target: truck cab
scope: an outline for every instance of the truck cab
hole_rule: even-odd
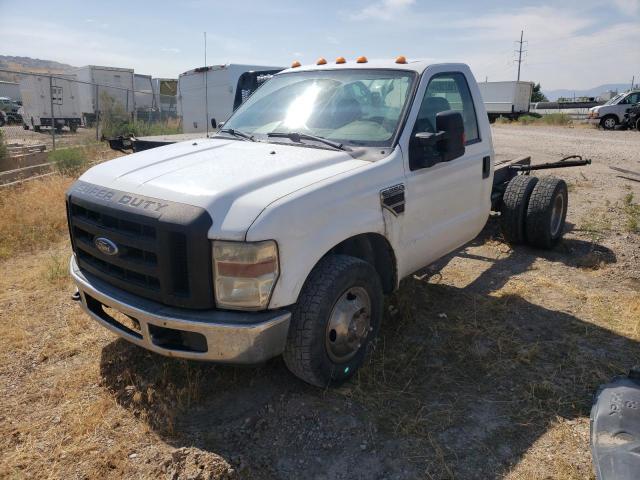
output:
[[[70,269],[80,294],[83,309],[100,324],[135,344],[167,356],[238,364],[257,363],[282,354],[289,369],[302,380],[321,387],[350,378],[363,362],[380,326],[384,295],[397,288],[399,280],[473,239],[484,227],[492,207],[493,150],[490,126],[480,93],[469,67],[461,63],[433,64],[405,59],[370,61],[363,57],[349,63],[342,57],[332,64],[321,58],[316,65],[294,66],[273,76],[242,104],[214,137],[183,142],[119,158],[91,168],[67,192],[67,208],[73,251]]]
[[[635,104],[640,103],[640,90],[631,90],[617,95],[612,98],[603,105],[593,107],[589,109],[589,122],[598,125],[607,130],[611,130],[621,123],[627,110]]]

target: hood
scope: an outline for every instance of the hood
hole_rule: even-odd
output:
[[[174,144],[129,155],[95,166],[85,173],[80,179],[90,183],[138,194],[206,208],[213,220],[210,237],[242,240],[248,228],[261,211],[271,203],[290,193],[327,178],[369,164],[367,161],[353,159],[348,153],[333,150],[287,145],[224,139],[208,139],[204,138]]]

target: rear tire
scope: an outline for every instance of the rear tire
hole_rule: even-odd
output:
[[[564,180],[554,177],[544,177],[536,185],[531,196],[528,207],[526,221],[526,232],[527,242],[532,246],[545,249],[553,247],[563,235],[568,203],[568,189]]]
[[[360,259],[345,255],[328,255],[315,266],[308,278],[293,309],[287,342],[283,356],[285,363],[291,372],[303,381],[319,387],[325,387],[343,382],[352,376],[362,364],[379,328],[383,307],[383,293],[379,276],[372,265]]]
[[[520,175],[511,179],[506,188],[503,197],[500,220],[500,224],[503,236],[506,241],[511,244],[519,244],[525,242],[525,220],[530,197],[538,181],[538,178],[524,175]]]

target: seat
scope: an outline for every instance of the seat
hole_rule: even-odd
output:
[[[415,132],[424,132],[435,133],[436,119],[436,115],[440,112],[452,109],[447,99],[434,96],[425,98],[421,105],[416,122]]]

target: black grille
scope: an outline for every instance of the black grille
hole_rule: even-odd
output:
[[[68,193],[68,206],[69,228],[79,268],[124,290],[168,305],[192,308],[213,308],[209,242],[206,234],[212,222],[206,211],[192,206],[166,202],[116,191],[102,189],[83,182],[77,182]],[[96,238],[105,238],[117,245],[118,253],[110,255],[98,249],[95,243]]]

